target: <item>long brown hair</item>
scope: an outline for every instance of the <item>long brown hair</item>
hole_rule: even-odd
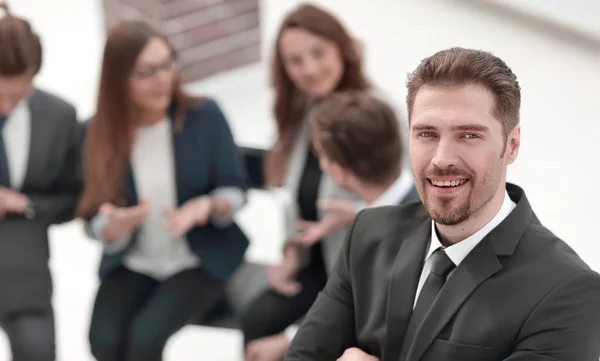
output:
[[[42,64],[42,48],[40,39],[27,21],[12,14],[6,2],[0,2],[0,8],[4,11],[5,15],[0,18],[0,75],[9,77],[12,76],[20,76],[30,72],[32,76],[38,73]]]
[[[272,83],[275,90],[274,116],[277,123],[278,140],[267,156],[265,164],[265,178],[268,186],[278,186],[282,185],[287,163],[295,137],[304,118],[308,100],[308,96],[297,88],[286,72],[279,50],[279,44],[283,33],[289,28],[302,29],[333,42],[338,46],[344,66],[344,72],[335,90],[365,90],[371,87],[362,69],[363,62],[360,46],[352,37],[338,19],[328,12],[311,4],[302,4],[285,17],[279,29],[275,44],[272,72]]]
[[[168,40],[144,22],[136,21],[126,21],[118,24],[110,29],[105,45],[96,113],[88,125],[83,153],[84,163],[83,167],[85,184],[78,210],[80,216],[88,216],[97,210],[102,203],[107,202],[122,205],[124,180],[135,132],[136,111],[129,98],[128,82],[138,56],[149,41],[158,37],[163,39],[170,46]],[[196,100],[184,94],[176,76],[172,100],[175,111],[175,122],[177,129],[181,128],[186,108]]]

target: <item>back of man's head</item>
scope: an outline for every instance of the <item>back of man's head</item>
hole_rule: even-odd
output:
[[[354,91],[334,94],[318,106],[311,115],[311,123],[313,144],[320,156],[329,161],[337,164],[353,174],[360,181],[371,184],[384,184],[396,179],[399,175],[401,166],[402,146],[399,123],[393,110],[388,105],[367,92],[363,91]]]
[[[25,19],[12,15],[6,2],[0,1],[0,116],[8,116],[22,100],[28,97],[33,90],[33,78],[40,70],[42,63],[42,46],[39,38]]]
[[[42,64],[42,49],[40,39],[26,20],[16,16],[11,13],[7,3],[0,1],[0,8],[5,13],[0,16],[0,77],[15,77],[29,74],[32,76],[38,73]]]

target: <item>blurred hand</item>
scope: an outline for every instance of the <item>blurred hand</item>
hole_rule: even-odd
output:
[[[162,212],[165,217],[165,225],[169,230],[174,239],[180,237],[196,226],[200,226],[205,225],[208,221],[212,211],[212,202],[210,197],[202,196],[201,197],[195,198],[187,202],[178,209],[176,210],[170,209],[166,209]]]
[[[300,268],[300,250],[298,246],[293,245],[287,247],[284,256],[283,263],[269,267],[267,276],[270,287],[276,292],[282,295],[289,297],[293,296],[299,293],[301,289],[301,285],[297,280],[297,275]]]
[[[358,348],[350,348],[345,350],[341,357],[336,360],[338,361],[380,361],[379,358],[369,355]]]
[[[99,210],[100,215],[107,217],[108,221],[102,232],[103,239],[109,243],[114,242],[122,236],[131,232],[143,222],[149,211],[150,207],[148,201],[141,201],[137,206],[123,208],[114,206],[113,204],[107,203],[102,204]]]
[[[316,206],[326,215],[319,221],[299,221],[297,225],[298,230],[298,234],[294,237],[292,241],[308,247],[312,246],[324,237],[331,233],[342,229],[349,225],[356,214],[357,210],[355,205],[351,202],[346,200],[319,200]]]
[[[290,342],[284,333],[280,333],[275,335],[261,338],[250,342],[247,346],[245,354],[245,361],[282,361],[289,347]]]
[[[5,187],[0,187],[0,219],[4,218],[9,214],[20,214],[24,213],[27,207],[28,203],[28,198],[24,195],[20,193]]]

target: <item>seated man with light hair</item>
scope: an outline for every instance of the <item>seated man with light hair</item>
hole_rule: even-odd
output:
[[[394,112],[390,107],[367,92],[345,92],[337,94],[321,104],[314,113],[311,122],[312,141],[319,157],[321,167],[337,184],[353,193],[369,207],[403,204],[420,201],[413,182],[412,173],[401,168],[402,150],[402,137],[400,133],[400,124]]]
[[[332,178],[335,183],[353,193],[369,207],[406,204],[421,201],[416,191],[410,169],[402,168],[403,148],[402,140],[407,138],[400,133],[401,125],[393,109],[370,92],[364,91],[340,93],[333,95],[318,106],[311,115],[311,136],[313,145],[319,158],[321,170]],[[286,329],[285,334],[262,338],[250,342],[247,347],[246,361],[258,361],[275,360],[286,351],[298,328],[299,321]],[[356,213],[356,209],[351,207],[346,201],[329,200],[321,202],[318,206],[330,213],[335,213],[337,219],[349,224]]]

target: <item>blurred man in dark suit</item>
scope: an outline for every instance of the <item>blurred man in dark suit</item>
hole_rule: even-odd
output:
[[[51,303],[52,295],[52,284],[48,262],[49,258],[48,227],[53,224],[70,221],[73,217],[79,191],[78,160],[80,135],[74,107],[55,96],[33,87],[33,79],[41,67],[42,55],[40,40],[26,21],[10,14],[4,4],[5,15],[0,18],[0,326],[7,334],[15,361],[53,361],[55,357],[54,317]]]

